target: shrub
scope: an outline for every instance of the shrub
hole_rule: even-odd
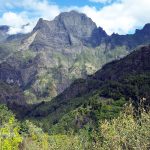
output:
[[[135,149],[146,150],[150,148],[150,112],[146,113],[145,111],[142,111],[140,119],[137,120],[134,118],[133,109],[131,105],[125,109],[125,112],[121,113],[119,117],[110,121],[104,121],[101,125],[101,131],[103,139],[102,149],[106,149],[106,150],[110,149],[115,150],[120,150],[127,149],[125,150],[131,149],[129,150]]]
[[[22,141],[22,138],[20,134],[19,133],[19,127],[17,123],[15,122],[15,118],[13,117],[12,116],[9,120],[9,122],[4,124],[5,125],[1,126],[0,131],[0,149],[5,150],[15,150],[19,149],[19,146]]]

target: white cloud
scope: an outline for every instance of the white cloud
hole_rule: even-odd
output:
[[[150,0],[120,0],[110,5],[106,6],[101,9],[96,9],[95,7],[91,7],[87,6],[80,8],[77,9],[80,11],[81,11],[86,14],[93,19],[94,23],[95,21],[97,25],[103,27],[103,29],[107,31],[108,34],[112,34],[113,32],[121,34],[126,34],[130,32],[131,32],[137,28],[144,26],[144,24],[149,23],[150,23]]]
[[[137,28],[144,26],[144,24],[149,23],[150,23],[150,0],[116,0],[115,2],[98,9],[89,5],[81,7],[74,6],[65,8],[60,7],[53,3],[49,3],[48,0],[22,0],[20,3],[20,0],[6,0],[7,2],[7,7],[21,8],[24,11],[20,13],[9,12],[5,12],[1,18],[0,19],[0,24],[7,24],[12,26],[10,33],[25,32],[31,31],[35,24],[37,20],[41,17],[45,19],[51,20],[61,12],[64,11],[68,11],[72,9],[79,10],[77,11],[82,12],[88,15],[97,25],[102,27],[108,34],[112,34],[113,32],[121,34],[126,34],[132,32]],[[21,26],[28,23],[30,23],[30,25],[25,27],[26,28],[22,29]],[[100,2],[108,1],[110,0],[90,0]]]
[[[10,29],[8,33],[10,34],[23,33],[27,33],[31,31],[35,24],[35,21],[30,20],[27,16],[25,12],[24,14],[23,12],[19,14],[11,12],[7,12],[5,13],[4,13],[0,20],[0,24],[9,25],[10,27]],[[29,25],[24,27],[23,29],[23,25],[27,24],[28,22],[29,24]]]
[[[39,17],[44,17],[42,18],[50,20],[52,19],[61,12],[60,11],[60,10],[58,6],[53,4],[49,4],[48,0],[41,0],[43,1],[39,0],[23,0],[21,6],[25,8],[27,10],[32,11],[33,15],[35,15]]]
[[[89,0],[90,2],[103,3],[109,3],[113,0]]]
[[[60,10],[58,6],[53,4],[49,4],[47,0],[22,0],[20,3],[20,0],[16,0],[10,1],[11,0],[6,0],[5,7],[17,8],[21,8],[23,11],[20,13],[16,13],[9,11],[4,13],[0,19],[0,24],[3,25],[7,25],[11,26],[9,33],[10,34],[21,33],[19,32],[26,33],[32,31],[32,30],[36,23],[39,18],[43,18],[49,20],[51,20],[60,13]],[[29,24],[29,25],[22,28],[23,25],[27,24],[28,22]]]

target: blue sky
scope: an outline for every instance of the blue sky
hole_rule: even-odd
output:
[[[54,3],[59,5],[62,6],[80,6],[81,7],[86,5],[93,6],[97,8],[103,7],[104,6],[108,4],[109,3],[104,3],[102,0],[102,3],[95,2],[91,0],[92,1],[88,0],[55,0],[55,2]]]
[[[60,7],[70,7],[74,6],[81,7],[88,6],[98,8],[98,9],[111,4],[116,1],[118,0],[45,0],[47,1],[49,5],[56,5]],[[1,7],[0,7],[2,11],[0,11],[0,16],[2,16],[5,11],[21,12],[22,11],[26,9],[26,8],[21,7],[17,7],[16,4],[21,2],[25,0],[21,0],[17,2],[17,0],[0,0],[1,4],[0,3]],[[43,1],[44,3],[44,0],[31,0],[37,2],[41,2]],[[16,7],[13,7],[14,6]]]
[[[11,26],[9,33],[13,34],[21,32],[26,33],[31,31],[36,24],[39,18],[43,18],[49,20],[53,19],[60,13],[65,11],[76,10],[80,12],[84,13],[94,21],[97,25],[102,27],[108,34],[112,34],[113,32],[121,34],[133,33],[136,28],[142,28],[146,23],[150,23],[150,0],[0,0],[0,25],[5,24]],[[29,23],[30,24],[23,29],[22,26]]]
[[[55,3],[61,6],[76,6],[74,5],[79,6],[83,6],[89,4],[90,6],[91,2],[87,0],[55,0]]]

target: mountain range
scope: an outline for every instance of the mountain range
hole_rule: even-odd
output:
[[[110,61],[121,59],[122,58],[142,45],[146,45],[150,43],[150,24],[146,24],[141,30],[136,30],[134,34],[123,35],[113,34],[110,37],[101,27],[97,27],[95,23],[84,14],[74,11],[61,13],[54,20],[50,21],[44,20],[40,18],[33,30],[33,31],[27,34],[8,35],[9,26],[0,26],[0,81],[0,96],[1,102],[8,103],[27,104],[36,104],[42,101],[49,101],[61,93],[77,79],[80,78],[86,79],[91,75],[96,72],[95,77],[97,73],[97,70],[101,69],[103,65],[109,62],[116,64]],[[114,71],[114,77],[109,77],[109,67],[108,70],[101,71],[101,79],[117,78],[122,74],[119,74],[119,70]],[[118,68],[122,68],[121,66],[117,66]],[[131,71],[126,68],[126,71]]]
[[[146,46],[143,46],[137,49],[127,56],[119,60],[113,61],[103,66],[102,68],[92,75],[89,76],[85,79],[78,79],[73,82],[70,87],[69,87],[63,92],[51,101],[49,102],[43,102],[33,107],[25,113],[25,118],[38,121],[37,124],[48,130],[50,127],[55,131],[64,131],[69,129],[67,128],[77,128],[79,119],[75,117],[79,112],[84,119],[80,121],[80,128],[86,125],[92,120],[95,119],[89,113],[94,113],[98,114],[97,118],[102,119],[110,118],[119,112],[123,104],[127,103],[128,101],[132,101],[134,105],[138,108],[139,104],[143,103],[147,109],[149,108],[150,102],[150,45]],[[82,110],[90,112],[87,114],[82,113],[80,112]],[[95,107],[95,109],[91,111],[91,107]],[[98,113],[98,109],[101,111]],[[100,106],[103,108],[98,108]]]

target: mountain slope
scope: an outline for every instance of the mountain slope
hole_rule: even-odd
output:
[[[143,46],[130,54],[126,57],[117,61],[106,64],[101,70],[97,71],[94,75],[90,76],[86,79],[78,79],[68,88],[65,91],[50,102],[43,103],[38,107],[35,108],[31,111],[26,114],[26,117],[34,120],[35,121],[42,122],[41,125],[48,129],[52,125],[62,122],[63,117],[65,116],[65,120],[67,119],[75,110],[80,109],[80,107],[84,109],[88,107],[93,107],[97,107],[97,103],[106,103],[112,109],[108,111],[109,115],[112,110],[112,114],[119,111],[121,106],[125,103],[124,100],[132,100],[136,106],[138,105],[140,100],[144,98],[144,103],[148,108],[150,104],[150,58],[150,46]],[[111,102],[113,98],[116,102]],[[108,116],[104,113],[104,115]],[[68,114],[69,116],[66,116]],[[112,107],[113,104],[113,109]],[[64,120],[63,123],[64,125]],[[89,105],[90,102],[90,106]]]
[[[117,82],[132,75],[134,76],[139,75],[143,73],[147,74],[150,70],[150,46],[144,46],[133,52],[126,57],[122,59],[111,62],[105,65],[98,71],[93,75],[88,77],[86,80],[81,79],[77,80],[71,85],[71,89],[67,89],[60,95],[60,99],[68,99],[73,98],[84,93],[88,92],[93,89],[100,87],[103,82],[106,81],[112,80],[113,81],[117,81]],[[92,84],[93,81],[93,86]]]
[[[18,42],[19,46],[16,47],[16,51],[12,54],[7,56],[4,61],[16,70],[18,70],[21,77],[23,81],[21,85],[22,86],[26,96],[31,99],[39,99],[44,98],[49,100],[53,97],[60,93],[67,87],[68,87],[73,80],[80,77],[84,77],[94,72],[101,67],[101,63],[105,62],[105,58],[103,58],[103,53],[101,49],[97,50],[94,48],[99,42],[101,40],[107,36],[107,34],[101,28],[97,28],[96,24],[89,18],[86,15],[73,11],[67,13],[63,13],[58,16],[52,21],[48,21],[40,19],[35,27],[32,32],[26,35],[14,35],[8,37],[6,43],[13,43]],[[100,63],[97,63],[97,59],[102,59]],[[101,57],[97,58],[97,53]],[[10,77],[5,74],[7,79]],[[3,70],[0,71],[4,72]]]
[[[31,33],[27,34],[22,34],[12,35],[7,37],[5,41],[0,43],[0,53],[1,63],[5,63],[9,66],[6,71],[11,72],[11,68],[18,71],[19,79],[21,78],[21,82],[20,88],[24,91],[24,95],[29,99],[31,103],[37,103],[44,100],[49,101],[56,96],[62,92],[76,79],[81,78],[85,78],[89,75],[95,73],[99,69],[106,63],[116,59],[119,59],[131,52],[135,47],[145,43],[149,43],[150,35],[149,33],[150,29],[149,23],[141,30],[136,31],[136,33],[132,35],[116,35],[108,36],[102,28],[98,28],[94,22],[84,14],[79,13],[74,11],[68,12],[62,13],[53,20],[52,21],[48,21],[40,19],[35,27]],[[1,78],[0,79],[8,84],[7,80],[8,80],[10,76],[9,74],[5,74],[5,70],[1,69],[2,74],[7,79]],[[15,77],[12,76],[11,80],[15,80]]]

